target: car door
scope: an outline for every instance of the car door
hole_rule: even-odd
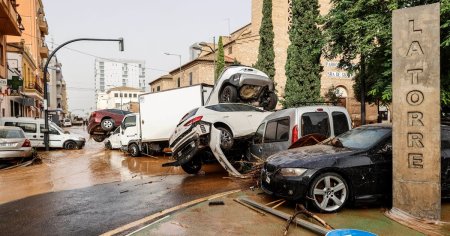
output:
[[[218,104],[214,105],[205,107],[204,116],[205,121],[215,123],[220,122],[224,123],[230,127],[234,137],[239,137],[243,135],[247,135],[253,133],[252,129],[249,124],[247,115],[248,111],[238,104]]]
[[[112,135],[110,137],[110,142],[113,148],[116,148],[121,147],[120,141],[120,137],[121,127],[117,127],[114,131]]]
[[[376,196],[383,197],[387,197],[386,194],[391,193],[392,187],[392,138],[393,137],[389,136],[384,139],[372,149],[369,153],[370,158],[373,164],[373,166],[368,171],[373,178],[373,185],[374,189],[370,191]]]
[[[136,116],[134,115],[130,116],[128,116],[124,119],[122,124],[121,127],[120,144],[121,142],[122,146],[127,146],[130,141],[138,138],[138,135],[136,121]]]
[[[271,155],[284,150],[288,149],[291,143],[289,138],[290,130],[290,117],[282,117],[271,120],[267,121],[266,129],[265,129],[262,147],[263,147],[262,157],[265,159]]]
[[[264,159],[263,154],[263,139],[265,128],[266,122],[263,122],[258,128],[252,139],[252,142],[250,146],[249,152],[251,156],[249,157],[252,159]]]

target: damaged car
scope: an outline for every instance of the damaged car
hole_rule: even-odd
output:
[[[109,136],[110,132],[120,125],[125,115],[129,114],[132,112],[116,109],[102,109],[104,110],[99,110],[92,112],[89,118],[88,123],[87,131],[96,142],[102,142]]]
[[[320,211],[330,213],[340,209],[350,202],[357,203],[373,203],[392,198],[392,129],[390,125],[377,124],[359,127],[344,133],[338,136],[327,143],[293,149],[275,154],[269,157],[262,168],[260,181],[261,187],[266,193],[295,201],[305,201]],[[450,127],[441,125],[442,187],[442,198],[450,198],[450,158]]]
[[[223,71],[218,80],[206,104],[207,105],[211,105],[219,103],[246,103],[254,105],[258,107],[262,107],[266,110],[274,110],[278,102],[278,98],[274,91],[275,89],[273,80],[268,77],[265,73],[254,68],[243,66],[230,66]]]
[[[200,107],[193,110],[184,115],[171,136],[169,142],[170,147],[172,150],[172,157],[177,161],[170,163],[166,163],[162,166],[181,166],[186,173],[195,174],[201,169],[202,163],[205,159],[213,159],[209,146],[211,127],[213,126],[221,131],[220,142],[220,148],[227,153],[232,153],[237,146],[242,151],[241,141],[246,140],[250,140],[262,120],[271,113],[250,105],[245,104],[227,103],[219,103],[219,104]]]

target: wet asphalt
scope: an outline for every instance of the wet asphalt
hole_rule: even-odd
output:
[[[206,166],[202,175],[188,175],[179,169],[170,169],[162,168],[161,164],[167,161],[167,157],[154,158],[150,157],[132,158],[118,151],[104,150],[103,145],[90,140],[84,149],[75,151],[55,150],[42,154],[44,164],[4,171],[0,171],[0,235],[96,235],[109,231],[157,212],[195,199],[230,190],[239,188],[242,183],[226,178],[227,174],[218,165]],[[70,128],[70,132],[84,134],[81,127]]]

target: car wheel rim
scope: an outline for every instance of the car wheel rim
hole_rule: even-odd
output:
[[[104,121],[104,126],[107,128],[111,128],[112,126],[112,122],[108,120],[106,121]]]
[[[67,146],[67,149],[75,149],[75,147],[74,143],[69,143],[65,146]]]
[[[137,153],[137,149],[136,146],[133,145],[131,148],[131,153],[134,157]]]
[[[316,204],[321,210],[330,212],[339,209],[343,205],[346,200],[347,196],[347,189],[345,183],[341,179],[334,176],[325,176],[318,181],[317,181],[314,187],[313,192],[313,198]]]

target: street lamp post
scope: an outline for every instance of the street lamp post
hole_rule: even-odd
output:
[[[47,80],[48,67],[52,58],[58,50],[68,44],[79,41],[114,41],[119,42],[119,49],[120,51],[124,51],[124,42],[123,38],[113,39],[109,39],[89,38],[80,38],[76,39],[70,40],[60,45],[55,49],[53,51],[49,56],[47,59],[46,63],[43,70],[44,74],[43,79],[44,77],[44,117],[45,121],[44,128],[45,126],[44,133],[44,142],[46,150],[47,151],[49,151],[49,132],[48,111],[48,101]]]
[[[164,53],[165,55],[174,56],[178,56],[179,58],[179,69],[181,80],[183,80],[182,67],[181,60],[182,62],[182,56],[179,54],[166,53],[168,52]]]
[[[209,44],[205,42],[201,42],[200,41],[199,46],[206,47],[208,47],[211,51],[212,54],[213,52],[213,63],[214,67],[213,67],[214,69],[213,70],[214,80],[216,80],[216,58],[215,51],[216,53],[215,46],[215,42],[214,43],[214,48],[209,45]],[[193,47],[196,49],[202,50],[204,49],[197,47]],[[214,40],[215,41],[215,38]]]

